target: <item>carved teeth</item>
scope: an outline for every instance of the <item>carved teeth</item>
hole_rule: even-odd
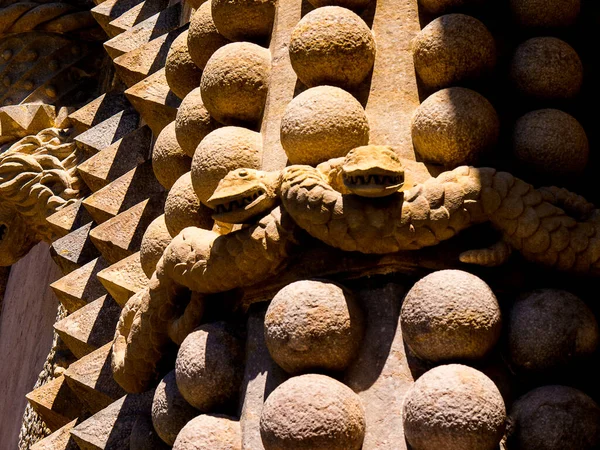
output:
[[[228,213],[238,209],[243,209],[251,204],[264,194],[265,191],[259,190],[256,192],[248,196],[244,197],[240,199],[233,200],[227,203],[223,204],[217,204],[214,211],[218,214]]]
[[[366,178],[362,175],[350,176],[349,179],[349,184],[358,185],[390,185],[399,184],[401,181],[401,177],[399,176],[379,175],[375,174],[369,174]]]

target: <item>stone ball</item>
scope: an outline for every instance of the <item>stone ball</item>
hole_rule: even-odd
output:
[[[496,48],[494,38],[483,23],[473,17],[461,14],[449,14],[440,17],[429,23],[417,36],[413,44],[413,56],[415,69],[420,79],[425,86],[437,89],[451,86],[460,83],[477,79],[491,72],[496,64]]]
[[[400,318],[404,341],[417,356],[425,360],[436,362],[452,360],[476,360],[485,357],[498,341],[502,328],[500,307],[494,294],[488,285],[475,275],[459,270],[442,270],[430,274],[418,281],[410,290],[403,301]]]
[[[191,91],[199,85],[202,75],[202,70],[196,65],[192,59],[188,49],[188,31],[186,30],[177,37],[172,43],[166,58],[165,67],[165,74],[168,85],[175,95],[182,99]]]
[[[565,0],[553,1],[550,5],[548,0],[510,0],[510,6],[514,20],[521,26],[535,28],[548,28],[563,27],[571,25],[575,23],[579,15],[581,7],[581,0]]]
[[[508,330],[508,347],[512,368],[521,371],[546,374],[551,370],[564,368],[573,363],[591,356],[597,350],[599,337],[599,327],[594,315],[584,302],[574,295],[566,291],[553,289],[541,289],[532,292],[515,302],[510,312]]]
[[[519,93],[534,98],[542,100],[556,100],[571,99],[579,93],[583,80],[583,68],[582,63],[576,51],[564,41],[553,37],[537,37],[528,40],[521,44],[516,50],[511,63],[511,79]]]
[[[180,432],[173,446],[173,450],[242,450],[242,442],[241,431],[239,422],[232,419],[232,418],[220,415],[199,415],[188,423]]]
[[[329,282],[307,280],[292,283],[280,290],[271,301],[266,314],[264,323],[265,339],[269,352],[274,361],[287,372],[294,374],[322,369],[336,371],[343,371],[357,354],[364,334],[364,321],[363,314],[352,293],[336,284]]]
[[[196,227],[209,230],[212,229],[213,223],[212,215],[213,211],[200,203],[192,185],[191,174],[188,172],[180,177],[170,190],[166,199],[164,210],[165,224],[171,236],[175,236],[181,232],[184,228],[191,227]]]
[[[276,0],[211,0],[212,16],[216,27],[220,34],[233,41],[262,41],[269,37],[272,28],[275,15],[276,5]]]
[[[165,215],[163,214],[152,221],[144,233],[140,247],[140,257],[142,269],[148,278],[151,278],[156,268],[157,264],[166,248],[173,239],[167,228],[165,221]]]
[[[196,150],[192,162],[191,178],[194,189],[200,201],[206,205],[206,201],[211,197],[220,180],[231,171],[239,168],[260,169],[262,161],[262,138],[260,134],[245,128],[229,126],[217,129],[208,134],[201,142]]]
[[[256,124],[262,116],[267,94],[271,68],[271,59],[269,50],[252,43],[242,42],[228,44],[217,50],[209,59],[203,72],[200,86],[203,103],[213,118],[226,125],[245,124]]]
[[[183,397],[193,406],[202,412],[206,412],[216,407],[221,406],[235,398],[238,393],[243,374],[244,356],[244,344],[234,333],[233,328],[224,322],[217,322],[200,326],[186,337],[179,349],[176,360],[175,369],[177,386]]]
[[[158,136],[154,145],[152,153],[152,166],[154,174],[160,184],[168,190],[180,176],[190,171],[192,160],[189,156],[184,153],[176,138],[175,129],[175,121],[173,121],[162,130]]]
[[[192,157],[198,145],[207,134],[216,129],[219,125],[210,115],[202,102],[200,88],[194,88],[183,100],[177,112],[175,123],[175,127],[176,139],[183,151],[187,156]]]
[[[289,47],[289,53],[292,66],[301,82],[310,87],[321,85],[330,85],[351,88],[361,83],[369,74],[374,64],[376,47],[372,32],[363,20],[356,14],[348,9],[337,6],[326,6],[315,9],[304,16],[293,29]]]
[[[150,415],[143,414],[138,416],[132,428],[129,440],[129,450],[146,450],[150,449],[155,450],[169,450],[171,447],[164,442],[158,435],[154,429]]]
[[[166,375],[157,386],[153,399],[152,406],[152,422],[155,430],[162,440],[171,446],[173,445],[177,436],[181,430],[188,422],[200,413],[186,401],[180,393],[177,387],[176,380],[175,371],[173,370]]]
[[[554,109],[543,109],[530,112],[518,119],[515,125],[513,135],[513,152],[518,161],[527,168],[542,174],[569,176],[576,175],[582,172],[587,165],[589,154],[589,143],[584,129],[574,117],[562,111]]]
[[[419,378],[406,394],[403,407],[403,415],[405,436],[412,450],[497,450],[505,428],[506,413],[503,399],[494,382],[481,372],[468,366],[452,364],[439,366],[428,371]]]
[[[287,106],[282,117],[280,133],[281,143],[291,164],[304,164],[315,165],[332,158],[344,156],[352,149],[367,144],[369,139],[369,124],[364,110],[360,103],[349,93],[339,88],[330,86],[320,86],[309,89],[295,97]]]
[[[188,33],[188,49],[190,56],[194,62],[200,69],[204,69],[208,61],[215,51],[231,42],[219,33],[215,25],[212,17],[210,1],[205,1],[194,13],[191,17]]]
[[[316,449],[339,450],[358,450],[362,448],[365,430],[365,413],[359,397],[349,387],[330,377],[316,374],[307,374],[289,379],[276,388],[269,396],[264,404],[260,420],[260,433],[265,450],[305,450]]]
[[[460,8],[472,6],[477,6],[481,4],[485,3],[486,0],[419,0],[419,4],[424,11],[430,14],[437,15],[442,14],[455,9]]]
[[[500,124],[496,111],[486,98],[473,90],[457,87],[453,87],[441,90],[428,97],[417,109],[413,117],[411,130],[413,142],[416,151],[425,162],[441,164],[450,167],[476,163],[479,158],[495,146],[498,140]]]
[[[555,385],[541,387],[529,392],[515,402],[510,412],[508,429],[507,448],[518,450],[592,450],[600,447],[600,407],[588,396],[575,388]]]

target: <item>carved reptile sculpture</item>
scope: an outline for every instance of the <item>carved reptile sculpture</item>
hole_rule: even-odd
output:
[[[488,249],[470,250],[459,256],[463,262],[487,265],[502,264],[514,249],[519,250],[527,259],[563,270],[596,273],[600,267],[600,213],[580,196],[559,188],[537,189],[507,173],[488,168],[459,167],[404,190],[405,174],[399,159],[389,147],[365,146],[352,150],[346,157],[329,160],[315,168],[308,166],[290,166],[279,172],[263,172],[247,169],[234,170],[224,178],[208,202],[215,211],[215,219],[232,223],[250,222],[268,212],[255,224],[224,236],[194,227],[183,230],[166,249],[148,289],[132,298],[124,310],[117,328],[113,350],[113,369],[115,378],[128,392],[142,392],[156,379],[158,366],[163,350],[171,340],[180,342],[199,320],[197,301],[179,318],[178,291],[182,286],[198,293],[215,293],[256,283],[282,270],[292,246],[296,246],[299,228],[329,245],[348,251],[382,254],[431,246],[448,239],[472,225],[488,221],[502,233],[502,241]]]
[[[46,219],[49,215],[74,202],[81,196],[80,190],[83,185],[77,173],[77,166],[82,160],[83,156],[71,139],[69,130],[50,128],[41,131],[36,135],[28,136],[21,139],[0,155],[0,266],[7,266],[16,262],[30,250],[33,245],[42,240],[51,242],[57,238]]]

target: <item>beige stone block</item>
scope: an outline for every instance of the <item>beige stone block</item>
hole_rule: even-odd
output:
[[[110,263],[115,263],[129,256],[139,250],[144,232],[152,221],[162,213],[164,206],[164,201],[162,196],[144,200],[136,205],[110,219],[93,229],[90,233],[90,237],[95,246],[99,249],[105,259]]]
[[[161,36],[155,38],[149,42],[137,48],[114,59],[114,63],[118,76],[130,87],[138,83],[164,66],[168,51],[172,43],[181,33],[187,29],[186,25]]]
[[[112,341],[103,346],[70,365],[64,375],[68,385],[89,412],[93,414],[105,408],[125,394],[125,391],[117,384],[112,375],[111,363],[112,345]]]
[[[124,54],[132,51],[154,39],[155,37],[163,35],[180,26],[181,2],[174,5],[162,10],[156,14],[139,23],[129,30],[105,42],[104,47],[111,58],[114,59]]]
[[[67,310],[71,313],[86,305],[92,301],[106,294],[106,292],[96,276],[97,273],[109,266],[103,258],[96,258],[78,269],[61,278],[50,285],[59,300]]]
[[[165,191],[155,178],[150,160],[131,170],[106,186],[88,197],[83,202],[84,206],[97,223],[101,224],[120,213],[145,200],[156,195],[164,195]]]
[[[181,101],[170,89],[167,83],[164,67],[157,72],[141,81],[125,91],[126,96],[152,130],[155,136],[158,136],[163,129],[176,118],[177,109]]]
[[[46,218],[56,235],[63,237],[93,220],[92,218],[82,206],[82,201],[80,200],[63,208]]]
[[[133,131],[104,149],[79,165],[77,169],[87,186],[94,192],[99,190],[138,165],[148,160],[150,156],[152,136],[151,130],[146,126]]]
[[[121,33],[129,30],[138,24],[161,11],[168,6],[168,0],[145,0],[138,4],[109,23],[109,27],[116,32]]]
[[[94,225],[90,218],[87,224],[61,238],[53,242],[50,249],[50,253],[54,261],[65,275],[81,267],[93,259],[97,258],[100,254],[89,238],[89,234]],[[86,211],[85,215],[89,217]]]
[[[81,415],[83,411],[82,405],[77,397],[66,383],[65,376],[61,376],[28,393],[26,397],[32,407],[40,416],[50,430],[55,431],[66,425]]]
[[[128,450],[131,432],[135,423],[139,417],[150,414],[153,395],[153,390],[142,394],[130,394],[122,397],[107,407],[72,429],[71,433],[81,450]]]
[[[56,121],[57,112],[54,106],[40,103],[29,103],[29,104],[5,106],[0,108],[0,131],[1,129],[0,143],[6,142],[30,135],[35,134],[41,130],[52,127],[57,126]]]
[[[70,432],[77,423],[77,418],[59,429],[50,435],[31,446],[30,450],[78,450],[78,447],[71,435]]]
[[[110,22],[117,18],[130,9],[141,2],[141,0],[106,0],[90,10],[95,19],[110,37],[114,37],[117,30],[109,26]]]
[[[78,146],[91,155],[95,154],[123,137],[138,128],[139,116],[133,110],[128,109],[119,112],[107,119],[91,128],[79,135],[74,139]]]
[[[116,326],[121,312],[121,308],[110,295],[105,295],[89,303],[55,324],[54,328],[63,341],[75,356],[79,359],[94,351],[113,340]]]
[[[106,93],[91,101],[84,106],[70,114],[68,117],[75,128],[76,132],[79,134],[108,119],[114,115],[128,108],[131,106],[123,94]]]
[[[149,281],[142,269],[140,261],[140,253],[138,252],[99,272],[97,277],[106,289],[122,308],[130,297],[147,286]]]

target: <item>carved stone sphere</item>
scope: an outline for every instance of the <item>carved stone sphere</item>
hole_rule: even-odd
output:
[[[202,70],[195,64],[190,55],[188,48],[188,31],[186,30],[177,37],[172,43],[165,62],[165,74],[167,82],[171,90],[182,100],[188,93],[199,85],[202,74]]]
[[[269,50],[254,44],[245,42],[226,44],[213,54],[207,63],[203,72],[200,85],[203,102],[212,117],[225,125],[246,124],[256,124],[261,118],[266,99],[271,68],[271,59]]]
[[[582,172],[587,165],[589,154],[589,143],[585,131],[578,121],[570,115],[562,111],[554,109],[543,109],[530,112],[518,119],[514,127],[513,140],[513,149],[516,159],[528,168],[542,174],[569,176],[576,175]]]
[[[513,57],[511,65],[511,78],[516,88],[520,94],[543,100],[557,100],[574,98],[579,92],[583,81],[583,66],[577,53],[572,47],[562,40],[552,37],[536,37],[526,41],[518,47]]]
[[[262,158],[262,139],[259,133],[240,127],[222,127],[208,134],[201,142],[196,150],[192,162],[191,178],[194,189],[200,201],[205,204],[213,193],[221,179],[225,177],[230,171],[241,168],[260,169]]]
[[[188,33],[188,50],[191,57],[194,62],[199,68],[204,69],[209,59],[217,50],[230,42],[230,41],[219,33],[213,21],[211,10],[211,1],[207,0],[195,11],[191,18]]]
[[[358,450],[362,448],[365,430],[364,410],[359,397],[350,388],[334,379],[323,375],[309,374],[291,378],[276,388],[269,396],[264,405],[260,420],[260,433],[265,450],[304,450],[315,449],[340,450]]]
[[[509,315],[508,344],[511,364],[517,371],[545,374],[554,369],[562,369],[577,361],[591,356],[598,347],[599,335],[599,327],[594,315],[584,302],[574,295],[566,291],[551,289],[535,290],[515,303]]]
[[[348,9],[337,6],[326,6],[313,10],[300,20],[292,32],[289,48],[289,53],[292,66],[301,82],[310,87],[321,85],[331,85],[347,88],[355,86],[362,82],[370,72],[375,59],[375,42],[371,31],[364,21],[356,14]]]
[[[404,340],[413,352],[422,359],[434,362],[454,360],[476,360],[485,357],[498,341],[501,331],[501,312],[494,293],[484,281],[470,273],[458,270],[441,270],[428,275],[417,282],[407,294],[402,305],[400,318]]]
[[[319,86],[308,90],[295,97],[288,105],[282,118],[280,133],[282,145],[291,164],[303,164],[316,165],[329,159],[344,156],[352,149],[367,144],[369,139],[369,124],[364,110],[360,103],[349,93],[339,88],[330,86]]]
[[[157,264],[168,244],[172,241],[172,237],[167,228],[164,214],[151,221],[142,238],[140,249],[140,257],[142,269],[149,279],[154,272]]]
[[[473,164],[484,154],[496,145],[499,134],[499,121],[496,111],[486,98],[472,90],[458,87],[454,87],[439,91],[430,96],[417,108],[412,121],[412,138],[415,149],[418,154],[425,162],[436,163],[452,168],[462,165]]]
[[[186,155],[193,157],[195,151],[198,145],[205,136],[219,126],[218,124],[210,115],[202,102],[200,88],[194,88],[183,100],[177,112],[175,123],[175,130],[177,141]]]
[[[507,444],[507,448],[518,450],[590,450],[600,448],[600,407],[588,396],[575,388],[555,385],[541,387],[529,392],[515,402],[510,413]]]
[[[568,26],[574,24],[579,15],[581,7],[581,0],[566,0],[554,1],[550,3],[546,0],[511,0],[510,5],[513,16],[516,22],[525,27],[538,28],[551,28]]]
[[[265,340],[271,356],[278,365],[288,372],[294,374],[315,370],[343,371],[357,354],[364,332],[364,321],[362,311],[351,293],[345,289],[331,282],[311,281],[306,280],[293,283],[280,290],[272,300],[267,311],[264,324],[265,332]]]
[[[483,23],[471,16],[460,14],[448,14],[434,20],[421,30],[413,43],[413,57],[416,71],[420,79],[426,87],[439,89],[479,78],[491,72],[496,63],[496,48],[494,38]]]
[[[242,441],[240,423],[226,416],[218,415],[200,415],[188,423],[180,432],[173,446],[173,450],[241,450],[242,446]]]
[[[173,445],[177,436],[181,430],[188,422],[200,413],[186,401],[180,393],[177,387],[176,380],[175,371],[171,371],[163,378],[157,387],[153,398],[152,409],[152,422],[155,430],[163,441],[171,446]]]
[[[431,14],[437,15],[445,13],[450,11],[456,8],[459,8],[467,6],[478,5],[486,2],[486,0],[419,0],[419,5],[427,12]]]
[[[152,153],[152,166],[154,174],[161,185],[167,189],[170,189],[180,176],[190,171],[192,159],[184,153],[176,138],[175,129],[175,121],[173,121],[161,131],[156,140]]]
[[[129,450],[146,450],[150,449],[155,450],[169,450],[171,447],[166,444],[158,435],[154,429],[150,415],[144,415],[139,415],[134,424],[131,433],[129,441]]]
[[[192,185],[191,176],[189,172],[180,177],[170,190],[166,200],[164,209],[165,213],[165,224],[171,236],[175,236],[181,232],[185,227],[196,227],[211,230],[214,222],[212,218],[212,210],[200,203]]]
[[[262,41],[270,35],[275,15],[275,10],[276,0],[212,0],[211,3],[213,20],[220,34],[233,41]]]
[[[223,322],[202,325],[187,336],[181,345],[178,352],[175,367],[177,385],[183,397],[193,406],[203,412],[207,412],[216,407],[221,406],[234,399],[238,393],[243,374],[244,352],[243,342],[233,332],[232,327]]]
[[[413,450],[496,450],[503,435],[506,417],[504,401],[498,389],[491,379],[478,370],[460,364],[452,364],[437,367],[428,371],[419,378],[407,393],[404,401],[403,410],[405,437]]]

